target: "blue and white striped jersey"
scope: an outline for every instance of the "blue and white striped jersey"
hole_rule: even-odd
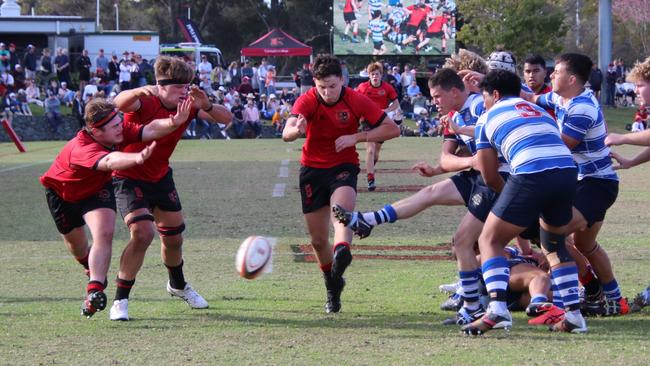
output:
[[[383,21],[380,19],[374,19],[369,22],[369,23],[368,27],[371,32],[373,42],[379,42],[383,41],[383,33],[387,28],[387,24]]]
[[[510,174],[514,175],[529,174],[557,168],[575,168],[571,153],[562,140],[555,121],[541,108],[520,98],[512,97],[500,100],[489,110],[480,117],[476,129],[476,149],[494,148],[510,165]]]
[[[393,22],[394,26],[399,26],[408,16],[405,10],[401,7],[397,7],[392,10],[390,14],[389,19],[393,19]]]
[[[383,6],[383,0],[368,0],[368,6],[370,11],[372,12],[377,11],[381,11]]]
[[[485,111],[482,94],[470,94],[463,105],[460,110],[455,113],[452,117],[453,121],[459,126],[474,126],[479,118]],[[456,139],[460,145],[465,145],[473,156],[476,152],[474,137],[460,134],[455,134]]]
[[[538,98],[537,103],[541,107],[554,109],[560,132],[580,142],[571,152],[578,167],[578,180],[588,177],[592,177],[604,179],[618,180],[618,176],[613,169],[610,154],[610,149],[605,145],[604,141],[607,135],[607,126],[600,106],[590,90],[585,90],[583,93],[569,100],[565,100],[553,92],[542,95]]]

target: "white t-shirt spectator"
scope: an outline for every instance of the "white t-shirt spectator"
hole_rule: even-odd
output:
[[[199,62],[198,70],[201,77],[205,76],[209,78],[209,76],[213,68],[211,63],[209,61],[205,60],[200,63]]]
[[[131,80],[131,67],[125,63],[120,63],[119,81],[120,83],[125,82],[130,82]]]

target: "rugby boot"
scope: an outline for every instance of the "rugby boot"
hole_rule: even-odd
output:
[[[559,322],[563,320],[565,315],[565,311],[551,303],[540,303],[543,305],[531,307],[530,304],[526,311],[527,315],[532,317],[536,315],[533,314],[540,314],[528,321],[528,325],[545,325],[549,326]]]
[[[344,278],[339,276],[337,277],[332,276],[331,273],[324,272],[323,274],[326,286],[327,300],[325,304],[325,309],[326,313],[338,313],[341,309],[341,294],[344,288],[346,283]]]
[[[636,295],[631,304],[630,309],[631,312],[636,312],[640,311],[643,307],[650,305],[650,287],[648,287],[642,292]]]
[[[333,257],[332,268],[331,273],[332,277],[342,277],[347,267],[351,264],[353,257],[350,250],[349,246],[345,245],[338,245],[334,251]]]
[[[583,315],[589,317],[598,316],[602,316],[606,312],[605,305],[605,300],[603,294],[600,289],[597,293],[593,294],[586,294],[584,303],[581,304],[581,311]]]
[[[368,191],[375,191],[376,187],[374,174],[368,174],[367,177],[368,187]]]
[[[459,294],[455,293],[451,295],[440,305],[441,310],[448,311],[458,311],[461,307],[463,302],[462,298]]]
[[[586,322],[582,315],[579,311],[572,311],[566,313],[564,319],[561,321],[556,323],[549,327],[549,330],[555,332],[582,333],[587,333],[587,327]]]
[[[115,300],[110,310],[109,315],[110,320],[115,321],[129,321],[130,319],[128,313],[128,299],[123,299],[119,300]]]
[[[473,310],[467,310],[464,306],[459,310],[455,316],[446,319],[441,323],[444,325],[464,325],[472,323],[480,318],[485,314],[485,309],[480,305],[477,309]]]
[[[445,293],[455,293],[460,287],[460,281],[458,281],[456,282],[447,284],[443,284],[439,286],[439,291]]]
[[[181,290],[172,288],[168,280],[166,288],[169,294],[173,297],[178,297],[184,300],[191,308],[196,309],[204,309],[209,307],[208,302],[192,288],[190,284],[186,282],[185,288]]]
[[[336,219],[341,223],[352,230],[361,239],[368,237],[371,233],[373,226],[368,223],[363,217],[362,213],[357,211],[348,211],[339,205],[335,204],[332,208],[334,214]]]
[[[624,315],[629,314],[630,310],[628,302],[626,298],[621,298],[618,300],[612,300],[606,299],[604,303],[604,311],[601,316],[611,316]]]
[[[105,309],[107,304],[107,297],[103,291],[96,291],[88,294],[82,305],[81,310],[81,315],[90,318],[97,312]]]
[[[465,334],[474,336],[481,335],[493,329],[502,329],[509,331],[512,326],[512,317],[509,311],[506,310],[504,313],[498,313],[494,312],[489,308],[486,313],[481,317],[473,322],[462,327],[462,330]]]

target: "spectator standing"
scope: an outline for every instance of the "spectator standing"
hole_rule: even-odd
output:
[[[119,83],[120,64],[116,55],[112,55],[111,59],[108,65],[108,81],[112,91],[112,89],[115,84]]]
[[[300,86],[300,94],[302,95],[306,93],[310,89],[314,86],[313,75],[311,71],[311,65],[305,62],[302,69],[299,74]]]
[[[15,69],[13,73],[14,80],[16,89],[24,89],[25,87],[25,75],[23,67],[19,64],[15,64]]]
[[[617,76],[617,71],[615,65],[612,63],[610,63],[607,70],[605,82],[606,84],[606,91],[605,89],[606,97],[606,105],[610,107],[615,108],[615,92]]]
[[[131,60],[127,58],[123,58],[119,65],[120,72],[118,80],[120,85],[120,91],[127,90],[131,88]]]
[[[225,76],[223,68],[219,65],[216,65],[211,72],[210,77],[210,81],[211,79],[213,89],[218,89],[218,87],[226,85],[225,84]]]
[[[244,63],[243,67],[241,69],[242,79],[242,81],[244,77],[248,77],[250,81],[251,80],[252,80],[254,76],[254,71],[252,66],[251,65],[249,60],[246,60]]]
[[[2,72],[6,70],[12,71],[10,63],[10,55],[11,57],[9,50],[6,49],[6,47],[5,43],[1,42],[0,43],[0,72]]]
[[[36,62],[35,47],[30,44],[27,46],[27,50],[23,58],[23,66],[25,69],[26,80],[27,79],[35,80],[36,76]]]
[[[61,104],[57,97],[52,93],[48,91],[48,96],[44,104],[46,119],[51,128],[52,132],[56,133],[59,127],[63,121],[62,121],[59,108]]]
[[[228,69],[228,76],[230,80],[230,82],[229,86],[232,88],[237,88],[241,83],[241,74],[238,63],[234,60],[230,65]]]
[[[602,86],[603,80],[603,76],[602,72],[598,67],[596,63],[594,63],[591,71],[589,79],[589,83],[593,93],[597,100],[600,100],[600,93]]]
[[[199,76],[200,80],[208,79],[209,81],[210,77],[210,73],[212,72],[213,68],[212,64],[208,61],[207,55],[203,54],[205,55],[201,55],[201,62],[199,63],[198,68]]]
[[[401,75],[400,79],[400,83],[402,87],[402,94],[406,94],[407,90],[407,89],[411,84],[413,79],[413,75],[411,73],[411,68],[410,64],[405,64],[404,68],[404,72]]]
[[[13,42],[9,44],[10,64],[10,69],[15,71],[16,65],[20,64],[20,61],[18,55],[16,51],[16,46]]]
[[[266,75],[268,70],[268,66],[266,58],[263,58],[259,67],[258,68],[258,78],[259,91],[260,95],[264,94],[267,95],[269,94],[266,89]]]
[[[41,82],[40,85],[47,86],[52,78],[53,69],[50,51],[48,48],[44,48],[42,52],[40,63],[40,68],[39,73]]]
[[[276,75],[277,77],[275,66],[271,65],[270,64],[267,71],[266,82],[266,90],[269,95],[275,94],[276,92],[276,87],[275,89],[276,81]]]
[[[349,71],[348,69],[345,61],[341,61],[341,66],[342,74],[344,85],[344,87],[347,87],[349,84]]]
[[[76,65],[79,72],[79,90],[83,90],[88,83],[90,79],[90,69],[92,65],[91,61],[88,55],[88,50],[84,49],[82,52],[82,54],[77,61]]]
[[[9,71],[7,67],[0,72],[0,78],[4,84],[8,92],[14,92],[18,89],[16,88],[15,87],[15,81],[13,76]]]
[[[109,59],[105,56],[103,47],[99,51],[98,55],[95,59],[95,68],[101,68],[104,70],[108,70]]]
[[[74,94],[74,98],[72,102],[72,114],[80,125],[80,129],[83,129],[85,125],[84,115],[86,102],[85,104],[82,97],[82,91],[78,91]]]
[[[54,61],[54,65],[56,70],[57,77],[60,82],[70,83],[70,75],[69,77],[70,63],[69,58],[67,54],[67,49],[59,48],[57,50],[57,54]]]

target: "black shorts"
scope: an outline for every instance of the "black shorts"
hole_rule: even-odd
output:
[[[347,23],[351,23],[351,22],[356,20],[356,17],[354,12],[343,12],[344,20]]]
[[[619,182],[615,180],[587,177],[577,182],[576,195],[574,201],[574,207],[585,217],[589,228],[595,223],[604,220],[607,211],[615,201],[617,197],[619,189]]]
[[[426,34],[426,38],[442,38],[444,34],[444,32],[442,31],[438,32],[427,32]]]
[[[491,210],[496,216],[509,223],[523,227],[527,227],[540,217],[548,224],[552,226],[562,226],[568,224],[572,217],[572,209],[577,180],[577,172],[575,168],[566,168],[562,169],[553,169],[531,174],[511,175],[504,188]]]
[[[302,210],[304,214],[312,212],[330,204],[330,197],[337,188],[345,186],[352,187],[356,192],[357,182],[357,177],[360,171],[357,165],[349,163],[345,163],[329,168],[315,168],[302,166],[300,170],[300,175],[299,182],[302,204]]]
[[[375,50],[381,50],[383,45],[383,41],[373,41],[373,45]]]
[[[116,211],[116,202],[114,193],[110,181],[100,190],[94,195],[78,202],[69,202],[64,200],[53,190],[49,188],[46,189],[46,197],[50,212],[55,222],[58,231],[62,234],[67,234],[77,227],[81,227],[85,225],[83,217],[86,213],[101,208],[108,208]]]
[[[475,170],[463,171],[455,175],[450,178],[461,195],[469,212],[483,223],[486,220],[494,203],[499,195],[485,184],[480,173]],[[507,179],[507,173],[502,173],[502,178]]]
[[[177,212],[182,210],[181,202],[174,183],[172,169],[170,168],[167,174],[159,181],[154,183],[127,178],[119,177],[113,177],[113,186],[115,193],[116,201],[122,218],[137,209],[146,208],[152,211],[155,208],[165,211]]]
[[[409,36],[416,36],[418,28],[419,27],[409,24],[407,24],[405,30],[406,35]]]

